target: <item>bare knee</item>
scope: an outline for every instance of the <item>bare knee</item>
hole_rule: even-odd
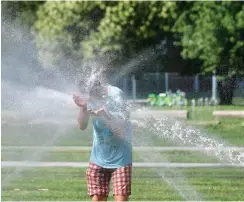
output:
[[[92,201],[107,201],[107,196],[94,195],[93,197],[92,195]]]
[[[124,196],[115,195],[114,197],[115,201],[129,201],[129,196],[126,195]]]

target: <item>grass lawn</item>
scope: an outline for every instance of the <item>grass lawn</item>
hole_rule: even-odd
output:
[[[133,183],[131,200],[143,201],[150,200],[185,200],[176,189],[170,186],[167,181],[180,185],[182,193],[188,193],[181,181],[183,175],[187,181],[199,194],[198,200],[223,200],[236,201],[244,199],[244,168],[190,168],[186,169],[162,168],[153,169],[149,168],[134,168],[133,173]],[[13,178],[9,183],[5,183],[4,178],[15,170],[11,168],[2,168],[2,200],[15,201],[41,201],[45,200],[50,201],[55,201],[90,200],[86,193],[85,168],[45,168],[17,169],[18,176]],[[22,125],[16,126],[3,124],[2,127],[2,146],[12,146],[16,145],[29,146],[27,145],[46,146],[90,146],[92,143],[92,130],[90,126],[87,131],[82,132],[75,128],[56,128],[52,126],[39,125],[34,126]],[[24,160],[53,161],[60,161],[87,162],[89,159],[89,151],[69,151],[63,152],[59,151],[45,152],[40,152],[20,149],[12,151],[2,149],[1,161]],[[244,119],[221,119],[216,123],[202,124],[195,126],[210,136],[220,138],[230,143],[234,146],[244,146]],[[213,157],[206,156],[200,152],[184,151],[168,151],[157,153],[162,159],[158,158],[156,162],[163,162],[163,158],[171,162],[192,163],[198,162],[202,163],[219,162]],[[198,107],[193,111],[189,106],[190,116],[186,123],[192,125],[202,122],[210,121],[214,121],[212,115],[213,107],[205,108]],[[135,131],[135,141],[143,140],[138,137],[146,136],[150,143],[146,146],[154,146],[171,145],[168,142],[152,134],[147,131],[143,130],[143,132]],[[244,110],[243,106],[222,106],[214,108],[220,110]],[[134,162],[141,162],[140,156],[137,152],[133,152]],[[163,173],[164,178],[158,174]],[[37,189],[49,189],[42,191]]]
[[[213,135],[217,137],[221,138],[228,141],[230,143],[237,146],[244,146],[244,119],[225,119],[219,121],[219,124],[213,125],[210,124],[210,125],[205,126],[205,129],[209,135]]]
[[[183,107],[182,109],[188,110],[189,112],[189,116],[187,120],[186,121],[187,124],[194,125],[198,128],[205,132],[210,136],[214,136],[225,140],[232,144],[236,145],[237,146],[244,146],[244,119],[242,118],[232,118],[216,119],[212,116],[212,112],[215,110],[243,110],[244,112],[244,106],[240,105],[233,105],[231,106],[222,106],[210,107],[212,106],[206,107],[196,107],[194,111],[191,107]],[[162,108],[153,108],[151,109],[158,110],[164,109],[168,110],[173,109],[168,107],[164,108],[160,107]],[[172,108],[174,109],[178,109],[180,108]]]
[[[191,123],[195,123],[203,121],[211,121],[215,120],[216,122],[211,123],[201,127],[200,128],[204,131],[210,136],[214,136],[225,140],[232,144],[236,145],[237,146],[244,146],[244,119],[242,118],[231,118],[215,119],[212,115],[213,110],[243,110],[244,112],[244,106],[217,106],[216,108],[210,107],[209,107],[205,109],[200,107],[194,111],[190,109],[190,116],[188,121],[186,122]]]
[[[36,168],[22,172],[19,178],[17,178],[4,186],[2,186],[2,200],[13,200],[11,201],[22,200],[24,201],[33,200],[39,201],[44,200],[58,200],[62,201],[69,200],[88,200],[86,183],[85,178],[85,169],[69,168]],[[244,184],[244,169],[230,168],[232,169],[181,169],[179,173],[183,173],[189,184],[198,192],[201,197],[199,200],[243,200],[244,196],[243,190]],[[133,173],[133,180],[131,200],[143,201],[144,200],[184,200],[178,192],[161,179],[157,173],[151,169],[138,168],[134,168]],[[161,170],[164,174],[165,179],[179,182],[181,178],[179,174],[178,170],[171,169],[170,171],[166,170]],[[11,172],[7,169],[2,169],[2,178],[6,173]],[[48,189],[48,191],[40,191],[37,189]],[[182,183],[181,190],[184,190],[184,184]],[[21,189],[17,191],[13,189]],[[111,195],[109,200],[112,200]]]
[[[152,156],[154,154],[156,154],[163,157],[162,158],[166,159],[171,162],[184,163],[206,163],[219,162],[218,160],[213,157],[207,156],[206,156],[202,153],[197,151],[191,152],[193,151],[167,151],[161,152],[163,151],[159,152],[151,152]],[[89,160],[90,155],[90,151],[52,151],[50,152],[43,152],[41,155],[40,161],[51,162],[88,162]],[[16,151],[5,150],[7,151],[2,151],[2,155],[1,160],[4,161],[20,161],[29,160],[25,150],[20,150]],[[133,154],[133,161],[136,162],[140,162],[144,161],[140,157],[136,151]],[[159,159],[155,162],[163,162],[163,160]],[[143,152],[141,152],[142,154],[143,156]]]
[[[82,145],[91,146],[92,142],[92,128],[90,127],[84,132],[80,131],[77,126],[73,126],[67,129],[66,126],[41,125],[19,125],[15,126],[3,124],[2,127],[3,134],[2,137],[2,145],[7,146],[12,146],[16,145],[21,146],[33,146],[44,145],[48,146],[49,145],[54,146],[52,145],[73,146],[78,146]]]

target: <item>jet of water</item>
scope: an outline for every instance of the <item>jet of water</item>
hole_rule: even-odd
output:
[[[152,116],[144,118],[140,118],[140,123],[137,123],[143,128],[147,129],[155,134],[159,137],[167,140],[175,144],[182,144],[186,145],[195,146],[202,149],[204,153],[210,156],[213,156],[224,162],[228,162],[234,164],[244,166],[244,152],[238,152],[233,149],[225,142],[209,136],[205,133],[201,132],[200,130],[193,127],[177,120],[172,119],[165,117],[159,118]]]
[[[179,193],[185,200],[196,201],[200,201],[202,197],[201,194],[196,191],[193,186],[190,185],[187,180],[183,173],[182,173],[180,169],[172,168],[164,167],[166,168],[150,168],[153,170],[157,173],[160,178],[167,183]],[[135,135],[134,140],[134,146],[141,146],[146,147],[154,144],[152,140],[154,135],[156,134],[148,132],[146,136],[141,134],[145,134],[146,130],[144,129],[147,129],[140,120],[135,120],[135,118],[132,122],[134,127],[137,132]],[[154,151],[150,151],[150,152],[147,151],[143,152],[141,151],[137,153],[141,159],[145,162],[151,163],[152,162],[158,162],[160,159],[160,162],[170,163],[166,157],[162,154],[158,152]]]

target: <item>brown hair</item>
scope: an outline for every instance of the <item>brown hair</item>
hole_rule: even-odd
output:
[[[98,97],[102,96],[102,85],[100,81],[99,80],[95,80],[91,86],[90,91],[89,89],[89,94],[90,96],[94,96]]]

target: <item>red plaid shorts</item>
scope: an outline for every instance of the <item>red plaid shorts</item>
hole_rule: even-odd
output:
[[[112,178],[113,191],[113,195],[123,196],[128,195],[128,197],[131,193],[131,183],[132,165],[130,165],[114,169],[103,168],[95,164],[90,162],[89,166],[86,173],[87,178],[88,190],[88,195],[92,196],[96,195],[101,196],[108,196],[109,194],[109,186],[111,178]]]

